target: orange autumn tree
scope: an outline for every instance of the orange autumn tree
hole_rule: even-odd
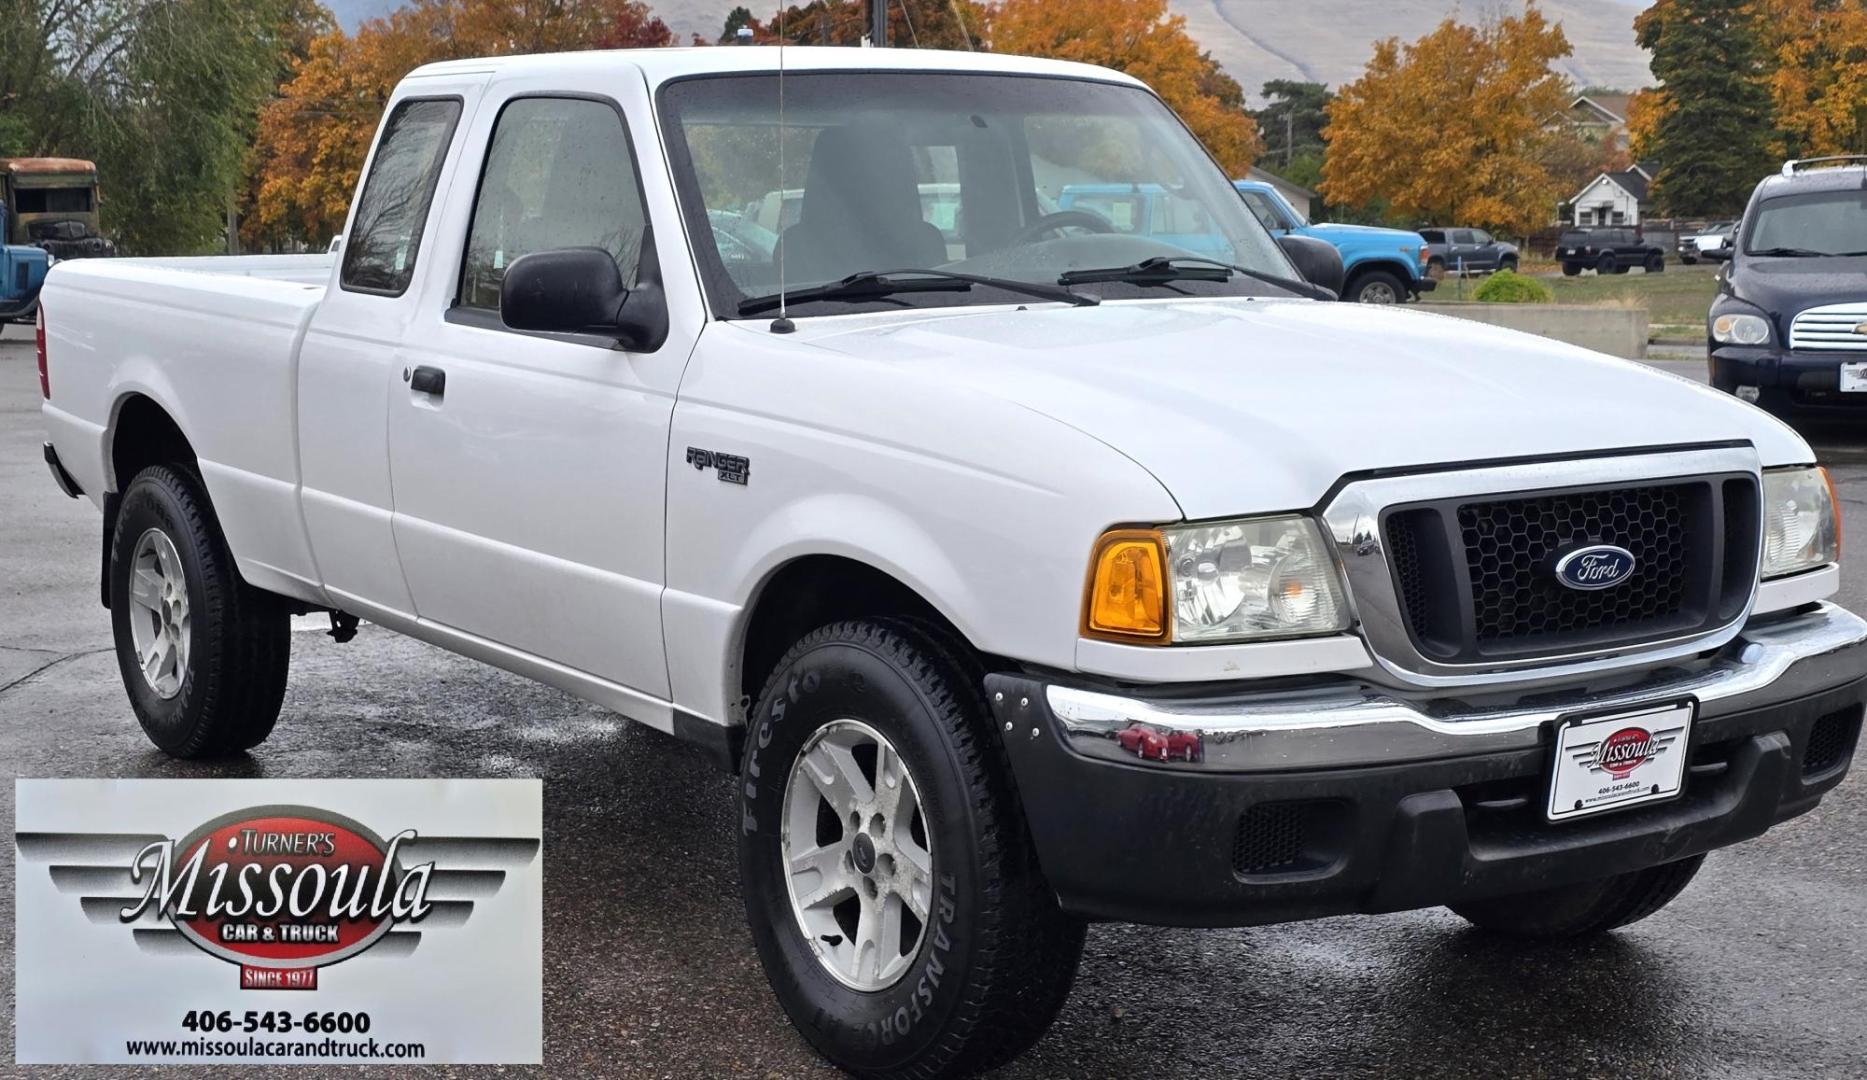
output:
[[[422,64],[461,57],[598,48],[650,47],[670,44],[672,34],[641,0],[589,0],[571,5],[558,0],[415,0],[387,17],[368,21],[352,36],[338,29],[315,38],[278,97],[261,112],[254,156],[257,179],[253,211],[242,225],[242,239],[250,247],[275,247],[295,239],[320,247],[341,229],[362,163],[391,90],[407,72]]]
[[[1778,129],[1776,151],[1786,158],[1867,152],[1867,7],[1855,0],[1758,0],[1758,25]]]
[[[1665,91],[1657,87],[1647,87],[1636,91],[1629,98],[1626,116],[1626,129],[1629,151],[1634,160],[1646,160],[1652,157],[1660,121],[1669,108]]]
[[[1551,167],[1559,134],[1548,121],[1570,103],[1572,90],[1550,64],[1572,52],[1564,33],[1530,2],[1520,16],[1500,18],[1475,27],[1449,19],[1410,45],[1393,38],[1379,42],[1363,76],[1342,88],[1330,106],[1323,191],[1331,205],[1360,206],[1385,200],[1392,216],[1402,220],[1480,226],[1522,235],[1548,223],[1566,192]]]
[[[1242,177],[1260,153],[1261,143],[1255,122],[1238,104],[1228,104],[1213,92],[1218,68],[1186,32],[1184,16],[1170,15],[1166,0],[1005,0],[990,14],[989,37],[992,51],[1097,64],[1120,70],[1147,83],[1175,110],[1231,176]]]

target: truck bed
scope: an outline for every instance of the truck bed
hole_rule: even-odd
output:
[[[75,260],[55,265],[42,292],[51,395],[44,412],[51,438],[67,468],[94,502],[120,485],[109,469],[109,433],[135,395],[150,398],[174,419],[194,448],[229,542],[250,582],[301,596],[315,579],[299,512],[296,424],[297,360],[306,325],[324,293],[334,255],[311,255]]]

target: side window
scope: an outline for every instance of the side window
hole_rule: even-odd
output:
[[[1476,243],[1473,232],[1469,230],[1457,230],[1452,235],[1454,244],[1469,245]]]
[[[413,273],[424,227],[443,160],[462,107],[455,99],[416,99],[400,103],[387,120],[359,200],[350,233],[343,246],[342,288],[397,297],[406,291]]]
[[[1281,216],[1267,197],[1257,191],[1243,191],[1241,195],[1247,206],[1267,229],[1274,230],[1286,228]]]
[[[1487,245],[1493,242],[1492,238],[1489,234],[1482,230],[1473,230],[1473,243],[1480,245]]]
[[[464,307],[498,310],[503,275],[513,260],[526,253],[573,247],[602,247],[616,260],[625,282],[633,286],[646,217],[626,132],[620,114],[608,103],[582,99],[541,97],[513,99],[501,111],[492,134],[469,229],[457,302]]]

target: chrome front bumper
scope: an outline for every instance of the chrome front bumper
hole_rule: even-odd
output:
[[[1486,700],[1450,696],[1452,689],[1416,699],[1379,686],[1351,684],[1215,698],[1134,697],[1052,683],[1044,691],[1065,745],[1087,757],[1181,771],[1239,773],[1383,765],[1536,748],[1545,726],[1566,715],[1690,698],[1698,701],[1700,718],[1712,718],[1796,699],[1867,677],[1867,621],[1831,604],[1821,602],[1806,612],[1748,625],[1708,660],[1686,660],[1631,675],[1603,676],[1589,686],[1518,693],[1514,698]]]

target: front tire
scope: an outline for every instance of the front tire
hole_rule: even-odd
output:
[[[1583,269],[1580,264],[1571,262],[1564,262],[1561,267],[1562,274],[1566,277],[1572,277],[1579,276]]]
[[[1620,272],[1617,262],[1614,256],[1610,254],[1603,254],[1598,260],[1596,265],[1597,273],[1601,275],[1606,275]]]
[[[120,671],[135,714],[151,742],[173,757],[191,759],[236,753],[257,745],[269,735],[282,704],[289,659],[289,615],[275,597],[249,586],[239,577],[200,480],[186,469],[155,465],[136,475],[123,494],[112,545],[109,571],[112,626]]]
[[[1664,256],[1658,253],[1649,255],[1645,263],[1645,271],[1648,273],[1660,273],[1664,272],[1665,266]]]
[[[1450,910],[1482,929],[1514,937],[1542,939],[1571,939],[1595,936],[1638,921],[1652,915],[1676,898],[1694,878],[1705,858],[1703,854],[1667,864],[1586,882],[1450,906]]]
[[[1406,289],[1398,276],[1384,270],[1369,270],[1359,276],[1349,292],[1357,303],[1384,305],[1403,303],[1406,296]]]
[[[1517,273],[1519,267],[1519,263],[1517,259],[1513,257],[1505,257],[1500,262],[1499,267],[1499,271]]]
[[[834,1064],[866,1077],[919,1077],[973,1074],[1010,1060],[1040,1038],[1068,995],[1083,944],[1085,924],[1062,913],[1038,869],[1010,775],[982,695],[982,673],[961,644],[922,622],[880,619],[836,623],[813,632],[789,651],[766,684],[751,722],[742,765],[740,863],[748,920],[762,964],[782,1006],[805,1039]]]

